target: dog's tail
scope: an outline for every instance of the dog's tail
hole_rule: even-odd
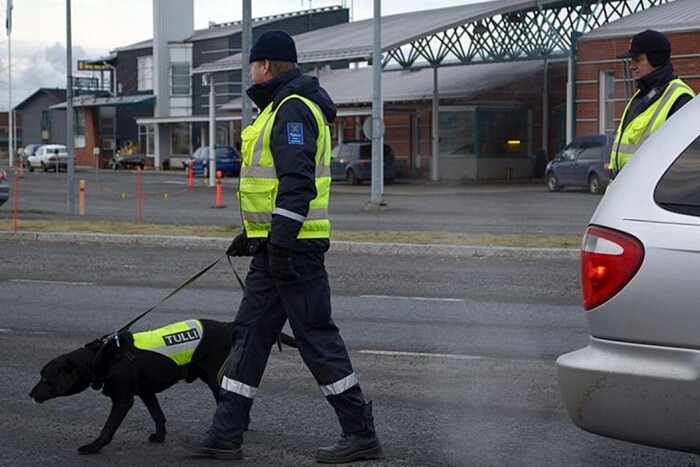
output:
[[[291,336],[283,332],[281,332],[279,336],[279,341],[283,344],[294,348],[298,348],[298,346],[294,338],[294,337]]]

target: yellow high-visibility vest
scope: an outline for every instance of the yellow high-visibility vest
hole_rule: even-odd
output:
[[[635,97],[640,93],[639,89],[625,107],[616,135],[611,155],[610,168],[615,171],[621,170],[629,161],[635,152],[646,140],[656,130],[666,121],[669,112],[678,97],[685,94],[695,97],[695,95],[691,88],[681,80],[677,78],[669,82],[661,97],[631,121],[626,128],[622,127],[627,113],[630,109]]]
[[[203,328],[201,322],[197,320],[188,320],[169,325],[155,330],[147,331],[133,334],[134,346],[139,349],[156,352],[173,359],[178,365],[182,366],[188,364],[191,360],[193,355],[203,336]]]
[[[239,198],[245,231],[249,238],[266,238],[271,230],[272,213],[278,213],[303,223],[297,238],[302,239],[321,239],[330,237],[330,222],[328,212],[331,179],[330,168],[331,142],[330,130],[318,105],[303,96],[292,94],[281,101],[273,112],[271,103],[262,111],[253,124],[244,129],[241,134],[242,142],[242,165],[240,175]],[[270,145],[270,141],[273,124],[278,110],[289,99],[298,99],[308,106],[314,116],[319,130],[316,142],[317,147],[315,158],[316,165],[315,182],[317,195],[310,203],[309,212],[305,217],[289,211],[277,209],[275,205],[279,184]]]

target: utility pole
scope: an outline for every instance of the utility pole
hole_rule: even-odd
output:
[[[66,0],[66,30],[67,37],[66,54],[67,82],[66,97],[67,101],[66,112],[66,127],[67,139],[66,144],[68,156],[67,163],[68,211],[70,215],[76,215],[76,194],[75,171],[74,138],[73,88],[72,81],[72,58],[71,13],[71,0]]]
[[[383,134],[384,127],[383,122],[382,76],[381,39],[381,0],[374,0],[374,34],[372,61],[373,81],[372,124],[371,138],[372,142],[371,171],[371,198],[364,208],[369,210],[378,209],[385,205],[383,198]]]
[[[241,45],[241,55],[242,59],[241,68],[241,100],[242,112],[241,131],[252,123],[252,108],[251,101],[244,92],[252,85],[249,72],[250,67],[249,65],[250,49],[252,45],[252,21],[251,0],[243,0],[242,32]]]

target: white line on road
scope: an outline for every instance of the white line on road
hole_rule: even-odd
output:
[[[421,357],[426,358],[444,358],[462,360],[476,360],[485,358],[485,357],[469,355],[447,354],[432,353],[412,352],[393,351],[371,350],[360,350],[358,353],[374,355],[395,356]]]
[[[87,282],[79,282],[61,281],[39,280],[17,279],[12,279],[8,282],[23,283],[35,283],[40,284],[63,285],[94,285],[97,283]]]
[[[449,298],[431,297],[423,297],[401,296],[396,296],[374,295],[362,295],[359,297],[366,298],[394,299],[408,300],[429,301],[435,301],[458,302],[462,302],[473,301],[470,299]]]

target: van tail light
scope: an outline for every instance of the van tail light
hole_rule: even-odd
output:
[[[0,181],[5,180],[7,177],[5,170],[1,169],[0,170]]]
[[[604,303],[617,294],[635,275],[639,269],[644,259],[644,248],[639,240],[626,233],[598,226],[589,226],[583,240],[581,255],[581,281],[584,309],[590,310]]]

